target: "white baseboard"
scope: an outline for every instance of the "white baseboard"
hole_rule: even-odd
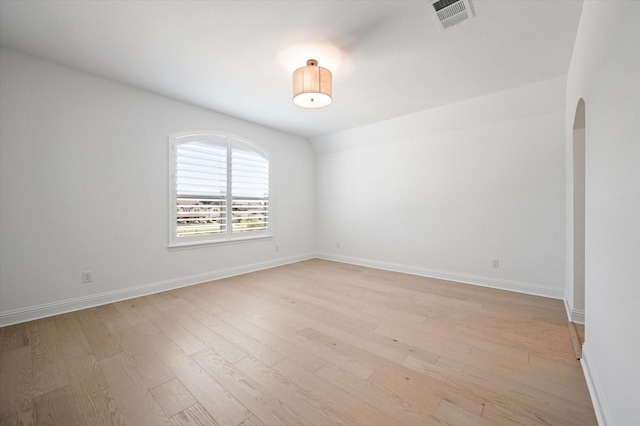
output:
[[[580,309],[571,308],[568,300],[564,297],[564,302],[568,320],[575,323],[585,325],[585,311]]]
[[[567,317],[570,322],[572,321],[571,316],[571,307],[569,306],[569,302],[566,297],[562,299],[563,300]]]
[[[0,327],[47,317],[156,293],[251,272],[315,258],[335,261],[386,270],[439,279],[454,281],[505,290],[553,298],[563,299],[563,291],[558,289],[538,285],[465,274],[414,267],[406,265],[326,254],[317,254],[309,253],[307,254],[246,265],[147,284],[55,302],[8,311],[0,312]]]
[[[141,285],[118,290],[95,294],[62,301],[54,302],[7,311],[0,312],[0,327],[93,307],[179,288],[210,281],[271,268],[310,259],[316,256],[312,253],[262,262],[224,269]]]
[[[539,285],[499,279],[495,278],[444,271],[430,269],[399,264],[379,261],[320,253],[316,257],[320,259],[330,260],[362,266],[439,279],[464,283],[504,290],[558,299],[563,299],[564,295],[564,289],[555,288]]]
[[[571,320],[575,323],[576,323],[584,325],[585,323],[585,312],[584,310],[576,309],[572,309],[571,312]]]
[[[602,396],[603,394],[597,378],[589,363],[589,355],[590,353],[588,344],[585,342],[582,349],[582,357],[580,361],[587,384],[591,399],[598,423],[601,426],[613,425],[605,402]]]

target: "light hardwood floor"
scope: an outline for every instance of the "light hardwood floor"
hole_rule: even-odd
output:
[[[0,424],[5,425],[53,424],[66,425],[294,425],[492,425],[511,424],[584,425],[597,424],[581,367],[574,355],[562,301],[318,260],[312,260],[8,327],[0,328]]]

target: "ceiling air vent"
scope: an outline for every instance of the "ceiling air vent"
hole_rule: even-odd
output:
[[[474,16],[470,5],[469,0],[430,0],[434,16],[441,30],[443,30],[449,27],[457,24]]]

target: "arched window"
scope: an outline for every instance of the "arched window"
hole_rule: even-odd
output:
[[[250,142],[237,137],[221,133],[177,134],[170,137],[170,232],[169,245],[173,247],[266,237],[271,235],[270,220],[270,159],[268,154]]]

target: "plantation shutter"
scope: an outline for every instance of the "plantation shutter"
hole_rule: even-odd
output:
[[[270,218],[270,155],[251,142],[223,133],[194,133],[171,136],[169,145],[170,155],[175,161],[169,161],[170,174],[169,197],[169,247],[177,247],[270,237],[271,233]]]
[[[265,231],[269,229],[269,161],[258,152],[240,143],[233,143],[231,157],[232,225],[232,232]]]
[[[204,142],[195,141],[179,144],[176,148],[176,168],[177,222],[176,237],[189,237],[225,233],[227,232],[227,143],[225,138],[219,142],[208,141]]]

